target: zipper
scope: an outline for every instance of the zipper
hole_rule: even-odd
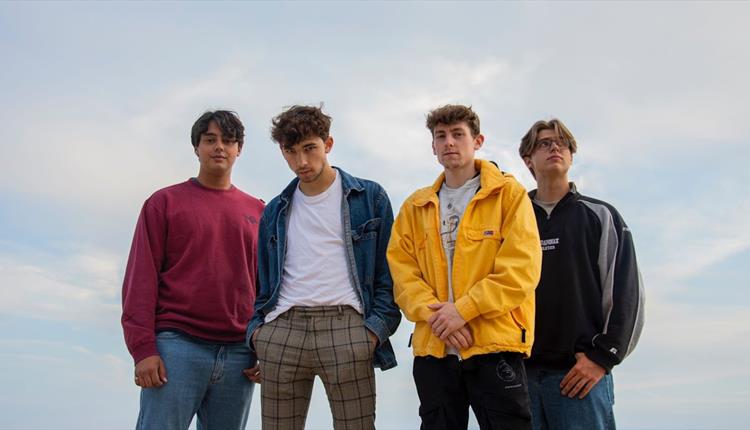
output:
[[[526,343],[526,328],[518,322],[512,311],[511,310],[510,315],[514,323],[521,331],[521,343]]]

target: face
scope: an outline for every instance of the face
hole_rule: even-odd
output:
[[[471,164],[473,165],[475,152],[482,147],[484,139],[483,135],[472,136],[469,126],[464,122],[447,125],[443,124],[436,125],[433,131],[433,140],[432,144],[433,152],[437,157],[439,162],[446,169],[459,169]]]
[[[199,143],[195,150],[200,162],[200,169],[205,172],[215,174],[230,173],[233,165],[241,151],[238,143],[236,139],[232,139],[222,135],[222,131],[215,121],[210,121],[207,131],[201,135]]]
[[[561,143],[562,141],[555,131],[547,129],[541,131],[537,134],[536,147],[531,155],[523,158],[527,166],[533,170],[537,178],[551,176],[566,175],[572,164],[572,154],[567,144]]]
[[[319,179],[324,170],[328,165],[327,156],[333,145],[333,138],[329,136],[325,141],[318,136],[309,136],[290,148],[281,147],[282,153],[289,167],[303,183],[312,183]]]

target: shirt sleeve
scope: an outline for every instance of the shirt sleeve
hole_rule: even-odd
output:
[[[402,207],[394,222],[387,250],[387,258],[393,280],[393,291],[395,301],[401,309],[407,319],[414,322],[427,320],[434,313],[427,306],[431,304],[440,302],[437,297],[434,288],[426,282],[420,268],[416,254],[417,250],[412,223],[412,217],[407,213],[415,208],[407,201]]]
[[[637,263],[632,235],[630,230],[618,212],[613,207],[608,207],[611,216],[602,220],[602,240],[600,251],[603,255],[599,260],[599,269],[603,279],[603,303],[605,315],[605,325],[601,333],[597,334],[592,340],[590,349],[584,353],[589,358],[609,371],[631,353],[639,340],[644,322],[644,294],[642,280]],[[608,248],[615,250],[607,255]]]
[[[154,355],[159,355],[156,345],[155,334],[155,318],[158,296],[159,272],[163,262],[166,237],[166,220],[162,210],[158,208],[151,197],[144,205],[137,222],[125,273],[122,291],[122,305],[123,309],[121,321],[123,328],[126,345],[136,363],[147,357]]]

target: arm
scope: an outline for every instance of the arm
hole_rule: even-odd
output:
[[[603,332],[593,337],[590,350],[584,351],[587,357],[608,371],[621,362],[636,346],[643,326],[643,309],[644,299],[642,282],[638,267],[631,233],[624,221],[614,208],[609,207],[611,216],[602,219],[602,237],[600,248],[599,268],[603,281],[603,298],[606,306],[610,306],[609,315],[605,314],[605,326]]]
[[[408,212],[413,209],[408,200],[403,205],[393,225],[387,252],[387,258],[393,280],[393,289],[395,301],[401,309],[408,320],[415,322],[428,320],[434,312],[427,307],[431,304],[436,304],[440,302],[433,287],[426,283],[423,276],[416,256],[417,250],[414,235],[414,228]]]
[[[462,318],[467,322],[477,317],[494,318],[507,313],[519,306],[533,295],[541,274],[541,249],[536,220],[531,203],[523,187],[513,181],[514,189],[502,200],[503,209],[501,231],[502,241],[494,258],[493,272],[470,287],[467,294],[456,301],[455,306]]]
[[[377,238],[375,270],[373,289],[374,296],[372,313],[365,321],[365,325],[377,338],[379,344],[385,342],[396,330],[401,320],[401,314],[398,307],[394,301],[393,292],[393,282],[386,257],[386,253],[393,223],[393,215],[391,203],[384,189],[380,188],[375,204],[376,213],[381,220]]]
[[[257,261],[256,296],[253,315],[248,324],[246,335],[246,344],[255,355],[254,341],[253,334],[258,327],[263,324],[265,316],[260,310],[270,300],[271,296],[269,257],[268,243],[269,237],[267,229],[268,220],[265,211],[259,223],[258,236]]]
[[[121,321],[127,347],[136,363],[147,357],[159,354],[156,347],[155,330],[155,318],[158,296],[159,272],[163,262],[166,239],[166,220],[162,212],[153,204],[153,200],[149,199],[144,205],[136,225],[134,236],[124,278],[122,293],[122,303],[123,309]]]
[[[155,315],[158,298],[159,272],[163,262],[166,239],[166,219],[150,198],[144,205],[137,223],[124,278],[122,293],[123,314],[121,318],[126,344],[135,362],[135,384],[145,388],[159,387],[167,382],[165,366],[156,347],[155,328]]]

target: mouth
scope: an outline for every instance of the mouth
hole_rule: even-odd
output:
[[[443,156],[458,155],[460,155],[456,152],[447,152],[443,153]]]
[[[225,160],[228,158],[224,156],[212,156],[211,159],[216,160]]]
[[[563,159],[562,157],[557,155],[554,155],[547,158],[548,161],[553,160],[557,160],[562,161]]]

